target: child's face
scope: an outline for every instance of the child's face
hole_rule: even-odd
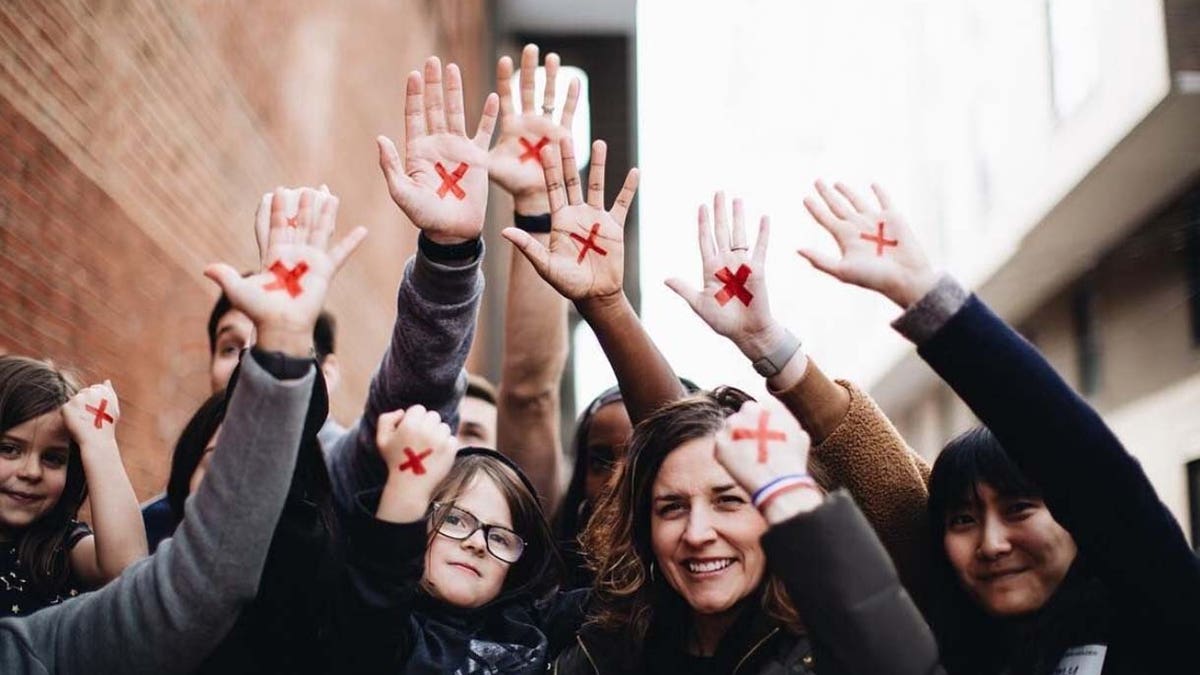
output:
[[[432,595],[456,607],[472,608],[484,605],[499,595],[511,565],[488,552],[482,528],[463,540],[456,540],[440,534],[433,534],[427,551],[424,578],[425,586]],[[510,510],[502,492],[489,478],[477,477],[453,500],[456,506],[468,512],[482,523],[497,525],[511,530],[513,527]]]
[[[53,509],[58,502],[66,483],[70,438],[60,411],[55,410],[5,430],[0,438],[0,537],[8,539]]]

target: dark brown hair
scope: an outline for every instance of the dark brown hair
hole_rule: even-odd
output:
[[[86,496],[87,488],[78,445],[71,439],[67,464],[66,482],[62,493],[54,507],[31,524],[20,534],[18,546],[18,561],[29,575],[30,583],[42,593],[58,593],[70,578],[67,544],[79,508]],[[58,411],[79,389],[76,379],[70,374],[58,369],[51,363],[18,356],[0,356],[0,432],[4,432],[39,416]]]
[[[674,592],[663,595],[665,582],[653,580],[650,566],[654,558],[650,543],[651,492],[656,477],[666,457],[673,451],[688,441],[713,435],[725,424],[725,419],[753,397],[733,387],[720,387],[710,392],[701,392],[666,405],[635,427],[626,458],[617,468],[611,488],[598,505],[582,536],[589,566],[596,574],[590,623],[603,629],[624,632],[641,645],[658,613],[684,611],[683,603],[663,603],[663,597],[678,598]],[[761,597],[763,610],[790,630],[801,632],[800,620],[780,580],[768,575],[763,582]],[[810,465],[810,471],[820,483],[819,471]],[[687,619],[671,616],[668,621]]]

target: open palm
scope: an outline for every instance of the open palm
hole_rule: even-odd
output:
[[[631,169],[615,202],[609,212],[603,209],[606,147],[602,140],[593,143],[587,197],[585,203],[570,138],[564,138],[557,147],[548,147],[541,155],[551,212],[551,232],[548,246],[543,245],[526,232],[515,228],[506,228],[501,234],[518,247],[542,277],[563,296],[573,301],[617,294],[622,291],[624,259],[623,229],[628,209],[637,188],[638,169]]]
[[[405,112],[406,132],[405,156],[402,162],[393,141],[382,135],[378,139],[380,161],[392,198],[414,224],[436,242],[448,244],[471,240],[480,236],[486,211],[488,180],[488,149],[498,113],[498,99],[494,93],[486,99],[477,132],[473,138],[466,137],[461,73],[454,63],[447,66],[444,92],[440,60],[432,56],[425,64],[423,76],[414,70],[407,79]]]
[[[569,86],[564,108],[558,123],[554,122],[552,115],[556,92],[555,88],[559,67],[559,56],[553,53],[548,54],[545,61],[546,84],[542,111],[536,110],[534,101],[538,48],[531,44],[523,49],[520,76],[521,109],[519,113],[515,109],[511,87],[513,65],[509,56],[502,57],[497,64],[497,86],[500,104],[500,134],[498,142],[489,153],[489,176],[511,195],[520,196],[544,190],[545,180],[539,154],[545,146],[557,145],[563,138],[570,137],[573,118],[580,92],[580,82],[575,78]]]

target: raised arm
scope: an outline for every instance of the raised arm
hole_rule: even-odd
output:
[[[704,284],[701,290],[677,278],[666,282],[714,332],[729,339],[766,379],[767,386],[811,435],[814,443],[810,459],[814,473],[830,485],[848,488],[894,559],[904,581],[922,600],[930,567],[926,511],[928,466],[912,451],[868,395],[850,383],[831,381],[801,349],[800,341],[776,320],[771,311],[765,266],[770,229],[768,217],[762,217],[752,252],[744,223],[744,209],[741,200],[733,199],[731,227],[723,192],[714,196],[712,221],[707,206],[699,207],[698,236]]]
[[[844,201],[827,192],[823,203],[805,200],[817,221],[832,233],[842,251],[841,259],[811,251],[802,252],[814,265],[841,280],[875,290],[907,310],[895,325],[919,346],[919,352],[999,440],[1004,449],[1041,490],[1053,515],[1069,532],[1109,587],[1131,606],[1154,607],[1145,620],[1155,622],[1163,638],[1189,638],[1176,643],[1183,646],[1200,635],[1193,615],[1200,602],[1200,564],[1140,466],[1091,407],[1077,395],[1036,349],[950,278],[940,276],[928,262],[915,236],[882,190],[875,186],[878,208],[841,186]]]
[[[560,388],[568,351],[566,299],[543,280],[516,247],[511,253],[505,311],[504,343],[498,405],[497,449],[522,465],[537,488],[547,513],[552,513],[559,499],[562,446],[560,436]],[[496,70],[501,113],[499,141],[489,154],[489,177],[514,199],[514,219],[542,245],[549,244],[550,210],[540,158],[541,147],[570,136],[572,121],[580,90],[579,80],[571,81],[558,125],[552,117],[559,64],[559,55],[550,52],[545,59],[546,85],[542,111],[534,108],[534,82],[538,57],[537,45],[527,45],[522,54],[520,77],[521,111],[516,112],[511,87],[513,64],[509,57],[501,57]]]
[[[683,395],[682,386],[642,325],[623,291],[624,255],[624,222],[638,184],[638,169],[631,169],[610,211],[603,209],[606,146],[602,140],[593,143],[585,202],[571,140],[565,139],[557,146],[548,146],[541,153],[551,214],[551,231],[548,245],[543,245],[527,232],[514,228],[504,229],[503,236],[518,247],[541,276],[562,295],[572,301],[594,332],[615,373],[631,420],[635,425],[660,406]]]
[[[337,199],[330,200],[319,216],[310,212],[311,195],[302,196],[298,225],[290,230],[283,215],[281,192],[275,193],[279,206],[272,207],[270,268],[244,279],[229,265],[212,265],[204,272],[220,284],[234,306],[255,321],[258,343],[242,364],[210,468],[202,484],[186,504],[184,519],[175,535],[152,556],[134,565],[103,589],[21,619],[0,621],[0,660],[6,672],[90,673],[101,672],[191,673],[230,630],[242,608],[255,596],[277,519],[285,501],[306,419],[323,420],[327,411],[308,409],[316,374],[311,357],[312,329],[336,270],[366,234],[361,227],[326,252],[336,213]]]
[[[810,438],[786,413],[772,413],[753,401],[745,403],[739,412],[731,415],[716,438],[716,458],[749,496],[770,526],[761,540],[770,571],[781,579],[813,639],[829,652],[839,672],[868,674],[881,673],[928,675],[942,672],[933,635],[900,582],[888,556],[852,500],[842,491],[825,498],[806,472]],[[755,436],[737,432],[764,426],[776,433],[780,441],[764,452]]]
[[[62,408],[66,426],[80,448],[84,472],[87,479],[95,534],[84,537],[69,553],[72,571],[86,583],[93,587],[102,585],[115,578],[129,565],[147,555],[147,542],[137,499],[123,466],[115,437],[115,427],[120,418],[119,401],[109,381],[82,389]]]
[[[441,62],[434,56],[425,62],[424,73],[410,72],[406,86],[405,155],[402,159],[390,138],[378,137],[380,164],[393,200],[420,231],[417,254],[407,262],[398,294],[396,319],[388,348],[370,385],[363,416],[329,453],[330,473],[339,509],[343,514],[351,513],[355,495],[362,490],[382,487],[387,475],[375,447],[375,427],[379,414],[418,403],[441,414],[450,423],[457,421],[457,411],[465,386],[464,365],[472,340],[484,282],[480,270],[483,252],[481,238],[487,195],[487,151],[499,108],[494,93],[487,98],[475,137],[467,137],[463,108],[462,79],[458,67],[452,64],[445,69],[445,88]]]

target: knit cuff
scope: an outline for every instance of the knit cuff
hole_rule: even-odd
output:
[[[970,295],[950,274],[943,274],[931,289],[892,323],[892,327],[913,343],[919,346],[938,332],[945,323],[964,306]]]

